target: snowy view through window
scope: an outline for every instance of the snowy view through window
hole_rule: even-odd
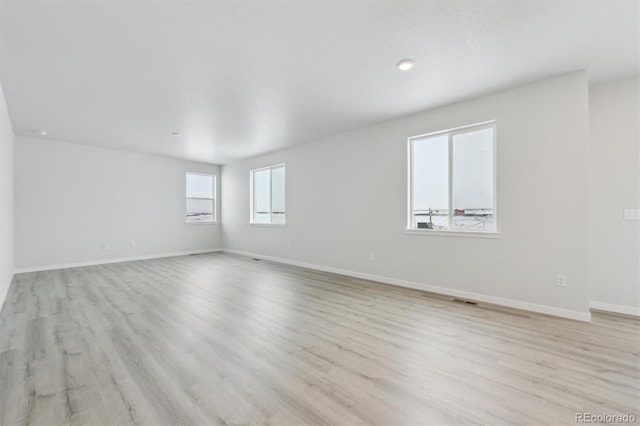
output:
[[[203,223],[215,221],[214,202],[214,187],[215,181],[214,176],[210,175],[193,173],[186,173],[186,223]]]
[[[411,159],[412,177],[412,196],[411,229],[491,231],[496,229],[494,209],[494,181],[493,126],[485,127],[480,129],[469,129],[465,132],[447,133],[412,139],[412,155]]]
[[[259,224],[274,224],[281,225],[285,224],[285,166],[276,166],[252,171],[253,186],[252,223]]]

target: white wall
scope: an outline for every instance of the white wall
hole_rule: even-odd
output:
[[[519,306],[572,317],[588,318],[587,253],[588,86],[586,72],[576,72],[431,111],[395,120],[224,166],[222,172],[223,244],[225,248],[284,259],[441,287],[451,293],[471,294],[514,301]],[[406,235],[407,137],[484,121],[497,119],[499,240],[415,235]],[[249,169],[286,162],[287,228],[249,227]],[[556,273],[567,274],[567,288],[555,287]],[[374,263],[367,260],[370,252],[376,254]]]
[[[219,225],[185,225],[185,172],[190,171],[219,175],[219,167],[205,164],[32,138],[16,137],[16,268],[20,269],[81,262],[220,248]],[[105,242],[110,244],[110,250],[102,250]],[[131,241],[136,242],[136,249],[129,246]]]
[[[0,85],[0,308],[2,307],[13,276],[14,264],[14,136],[12,126],[9,117],[2,87]]]
[[[590,92],[590,161],[589,184],[589,272],[590,294],[593,307],[616,310],[640,315],[640,221],[623,221],[623,208],[640,208],[640,129],[639,83],[637,77],[593,88]]]

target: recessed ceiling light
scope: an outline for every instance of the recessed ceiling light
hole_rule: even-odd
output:
[[[172,134],[171,132],[172,136],[174,136],[178,137],[182,135],[180,132],[172,132]]]
[[[33,133],[40,136],[45,136],[49,133],[45,130],[34,130]]]
[[[396,65],[399,70],[403,71],[407,71],[413,68],[415,64],[415,61],[411,59],[404,59],[399,61]]]

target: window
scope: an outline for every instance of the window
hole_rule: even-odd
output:
[[[255,224],[285,225],[285,165],[277,165],[275,166],[253,170],[251,172],[251,214],[250,223]]]
[[[215,213],[215,175],[186,172],[186,216],[185,221],[188,224],[201,223],[215,223],[216,218]]]
[[[471,126],[409,138],[409,211],[408,226],[410,230],[493,232],[497,232],[495,185],[495,121]]]

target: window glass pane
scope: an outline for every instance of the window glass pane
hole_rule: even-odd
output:
[[[493,208],[494,203],[493,160],[493,129],[485,129],[459,134],[453,136],[453,206],[454,210],[453,223],[454,229],[463,230],[495,230],[495,224]]]
[[[412,173],[413,205],[412,218],[412,227],[423,229],[448,229],[448,199],[449,195],[448,188],[448,135],[441,135],[413,140]]]
[[[193,199],[188,198],[186,204],[186,222],[211,222],[214,220],[213,213],[213,200]]]
[[[285,224],[285,171],[284,167],[278,167],[271,170],[271,190],[272,198],[271,202],[272,210],[272,215],[271,217],[272,223],[281,224]]]
[[[186,190],[187,198],[213,198],[213,176],[209,175],[203,175],[197,174],[187,173],[186,178]]]
[[[269,213],[256,213],[254,223],[268,224],[271,223],[271,214]]]
[[[271,172],[270,168],[265,170],[261,170],[253,172],[254,178],[254,219],[256,223],[270,223],[271,211],[271,197],[270,176]]]

